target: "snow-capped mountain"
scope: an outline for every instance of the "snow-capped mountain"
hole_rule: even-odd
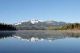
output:
[[[23,22],[18,22],[20,23],[16,23],[13,25],[18,25],[22,23]]]
[[[30,22],[31,24],[35,24],[43,21],[35,19],[33,19],[31,20],[27,21],[24,21],[13,24],[15,25],[19,25],[26,22],[26,23]]]
[[[50,26],[56,26],[54,27],[58,26],[61,26],[67,23],[63,22],[59,22],[53,21],[47,21],[35,20],[29,20],[31,21],[27,21],[15,24],[17,27],[17,28],[22,29],[30,29],[30,30],[34,29],[38,30],[36,29],[46,29]]]
[[[39,20],[34,20],[34,19],[30,21],[33,25],[34,24],[40,22]]]

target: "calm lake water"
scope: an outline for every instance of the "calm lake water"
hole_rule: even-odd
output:
[[[67,33],[63,32],[53,31],[52,32],[48,31],[18,31],[14,32],[8,31],[10,32],[6,31],[7,32],[2,31],[4,32],[0,32],[0,53],[80,53],[80,37],[79,39],[80,35],[79,33],[71,33],[65,32]]]

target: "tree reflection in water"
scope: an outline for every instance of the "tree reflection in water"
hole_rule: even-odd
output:
[[[53,33],[48,32],[50,33],[43,31],[17,31],[15,35],[16,38],[24,40],[34,41],[47,40],[53,40],[67,38],[65,37],[72,38],[76,38],[80,37],[80,33],[72,33],[66,32],[62,33],[64,32],[59,32],[53,31]]]
[[[65,32],[66,33],[57,32],[59,33],[55,32],[51,33],[53,34],[42,32],[44,31],[15,31],[17,32],[13,31],[0,31],[0,39],[3,38],[12,37],[16,38],[15,37],[19,39],[26,39],[32,41],[45,40],[51,40],[62,39],[67,37],[70,38],[68,37],[73,38],[79,38],[80,37],[80,33],[71,33]]]
[[[10,37],[14,36],[12,35],[15,34],[15,32],[13,31],[0,31],[0,39]]]

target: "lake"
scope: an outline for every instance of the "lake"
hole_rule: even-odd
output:
[[[80,53],[80,33],[75,33],[67,32],[53,31],[39,30],[25,30],[21,31],[1,31],[0,34],[0,53]]]

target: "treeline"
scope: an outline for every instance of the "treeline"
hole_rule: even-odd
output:
[[[78,30],[80,30],[80,23],[68,23],[70,24],[66,24],[62,26],[56,26],[56,27],[54,26],[50,26],[49,25],[48,30],[75,30],[73,29]]]
[[[12,25],[1,23],[0,24],[0,30],[17,30],[15,29],[17,28]]]
[[[74,23],[70,24],[67,24],[61,27],[61,29],[67,29],[65,30],[70,29],[76,29],[80,30],[80,23]]]

